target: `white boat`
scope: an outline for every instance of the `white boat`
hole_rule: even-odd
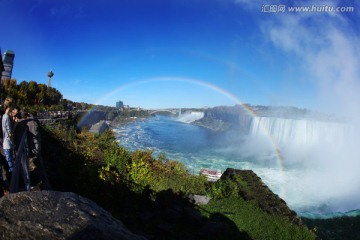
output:
[[[222,171],[218,170],[214,170],[203,168],[200,171],[200,175],[205,175],[207,177],[208,181],[210,181],[214,182],[218,180],[219,180],[223,173]]]

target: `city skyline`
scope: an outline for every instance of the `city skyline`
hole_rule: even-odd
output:
[[[312,9],[319,1],[279,1],[215,0],[207,1],[199,0],[188,3],[177,0],[162,0],[133,2],[129,1],[115,1],[95,2],[62,0],[57,2],[35,1],[23,1],[19,4],[9,0],[0,0],[0,13],[4,20],[3,31],[7,33],[0,41],[0,48],[13,50],[16,55],[12,77],[19,83],[24,80],[47,84],[47,74],[51,68],[55,75],[51,80],[51,86],[59,90],[65,98],[74,101],[113,106],[120,98],[126,105],[147,108],[186,107],[207,107],[239,104],[290,106],[329,111],[335,110],[358,115],[348,106],[348,102],[360,102],[358,94],[360,90],[360,32],[359,25],[359,2],[322,1],[320,5],[328,8]],[[304,7],[297,12],[289,7]]]

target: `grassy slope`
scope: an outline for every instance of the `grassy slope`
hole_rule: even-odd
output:
[[[142,223],[145,214],[156,218],[159,208],[154,206],[154,202],[149,201],[149,193],[132,193],[130,189],[115,182],[104,182],[99,176],[99,172],[104,163],[102,150],[115,143],[113,138],[98,138],[85,134],[76,134],[71,126],[59,126],[57,131],[49,129],[43,132],[43,152],[45,165],[47,165],[48,175],[54,190],[71,191],[92,199],[124,222],[129,229],[138,233],[148,233],[160,239],[174,239],[178,231],[170,232],[168,238],[164,238],[161,232],[156,231],[160,224],[167,224],[167,220],[159,218],[158,222]],[[308,229],[292,223],[286,216],[278,215],[267,212],[262,207],[272,205],[266,198],[259,198],[259,191],[254,191],[249,189],[257,189],[256,180],[249,180],[243,179],[239,181],[243,187],[241,194],[227,198],[212,199],[207,206],[189,206],[194,209],[198,209],[202,215],[202,225],[198,227],[190,226],[186,222],[175,227],[181,233],[186,230],[195,235],[205,225],[212,222],[220,222],[226,224],[229,231],[224,233],[220,238],[226,236],[226,239],[314,239],[315,237]],[[268,192],[263,196],[269,196]],[[175,197],[171,193],[169,197]],[[169,210],[175,209],[170,206]],[[159,196],[159,192],[154,194]]]
[[[316,229],[316,233],[321,239],[342,240],[351,240],[360,239],[360,215],[355,217],[340,217],[328,219],[309,219],[303,218],[303,220],[308,227]]]
[[[216,213],[221,213],[232,221],[241,232],[245,232],[249,235],[251,239],[261,239],[268,240],[272,239],[276,240],[281,239],[315,239],[315,236],[309,231],[303,227],[292,224],[287,220],[282,217],[269,215],[256,206],[252,202],[248,202],[240,198],[230,198],[226,199],[213,200],[204,206],[198,207],[203,216],[210,217]],[[216,217],[212,219],[216,220]]]

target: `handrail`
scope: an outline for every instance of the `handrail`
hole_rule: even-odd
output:
[[[26,157],[27,158],[28,158],[28,154],[25,147],[27,138],[28,128],[24,128],[24,132],[23,134],[18,148],[16,157],[15,162],[15,166],[14,166],[11,178],[10,185],[10,193],[15,193],[19,191],[19,181],[22,158]]]

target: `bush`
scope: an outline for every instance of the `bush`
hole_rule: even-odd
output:
[[[142,225],[143,213],[156,206],[149,198],[165,192],[169,190],[177,196],[185,196],[190,193],[211,195],[213,199],[207,205],[199,207],[203,218],[209,217],[210,221],[219,220],[211,217],[222,215],[221,221],[234,223],[235,232],[245,233],[254,239],[314,239],[312,235],[306,230],[293,225],[283,217],[271,216],[265,212],[252,201],[247,202],[239,196],[239,190],[249,192],[248,182],[241,179],[222,179],[214,183],[209,183],[205,176],[199,176],[190,174],[182,163],[169,160],[163,153],[156,159],[149,150],[140,150],[132,152],[119,146],[111,132],[97,135],[86,132],[78,133],[70,126],[56,126],[52,128],[46,128],[43,132],[44,142],[43,155],[49,171],[49,178],[55,190],[72,191],[94,200],[100,205],[111,212],[115,217],[119,217],[124,220],[131,218],[127,223],[129,228],[146,232],[149,226]],[[153,211],[159,211],[156,207]]]
[[[228,179],[221,179],[211,184],[210,189],[210,194],[213,198],[217,199],[224,198],[237,197],[239,192],[239,189],[236,183],[230,179],[226,178]]]

